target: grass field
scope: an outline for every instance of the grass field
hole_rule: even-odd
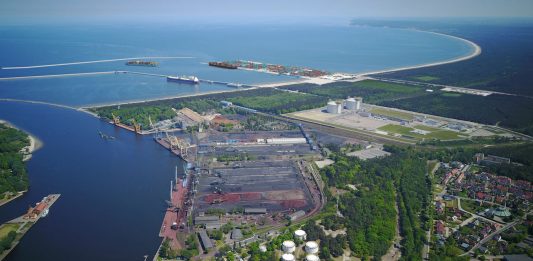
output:
[[[391,133],[400,134],[404,136],[408,136],[413,137],[417,139],[432,139],[447,140],[458,139],[463,138],[454,132],[446,130],[442,130],[434,128],[424,126],[424,129],[417,127],[415,128],[423,130],[430,131],[431,132],[425,135],[411,132],[415,129],[414,128],[397,125],[393,124],[389,124],[377,129]]]
[[[428,82],[438,80],[441,78],[427,75],[422,75],[424,76],[418,76],[412,77],[413,79],[421,81]]]
[[[16,231],[19,227],[21,225],[17,224],[4,224],[0,226],[0,240],[7,236],[7,234],[11,231]]]
[[[414,115],[410,113],[393,110],[380,108],[373,108],[370,112],[373,114],[377,114],[379,115],[397,118],[410,121],[414,119]]]

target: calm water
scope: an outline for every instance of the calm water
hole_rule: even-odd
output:
[[[28,163],[31,187],[28,193],[11,203],[0,208],[0,221],[5,221],[24,213],[28,206],[50,193],[61,193],[62,197],[52,208],[50,214],[31,229],[7,260],[142,260],[145,254],[153,255],[160,241],[157,236],[163,216],[168,184],[178,160],[147,137],[140,137],[119,129],[81,112],[42,105],[6,102],[0,102],[0,119],[5,119],[34,134],[46,144]],[[471,47],[457,40],[425,33],[395,29],[343,27],[259,27],[244,26],[233,28],[223,26],[93,27],[0,27],[0,66],[20,66],[141,56],[193,56],[193,59],[161,60],[160,68],[126,67],[123,62],[117,62],[24,70],[0,70],[0,77],[119,70],[129,70],[167,74],[193,74],[205,79],[247,83],[273,82],[291,78],[237,70],[230,71],[209,67],[203,63],[213,60],[244,59],[291,65],[302,65],[332,71],[359,72],[426,63],[449,59],[469,54]],[[204,84],[197,86],[169,84],[163,78],[128,75],[102,75],[64,78],[0,81],[0,97],[44,101],[75,106],[160,97],[226,89],[225,86]],[[117,141],[104,141],[97,134],[98,130],[117,137]]]
[[[335,72],[361,72],[434,62],[466,55],[472,51],[470,46],[459,40],[427,33],[399,29],[343,26],[240,26],[234,27],[181,25],[177,26],[141,26],[90,27],[86,26],[68,27],[0,27],[0,56],[1,66],[20,66],[143,56],[189,56],[195,58],[189,59],[161,60],[161,67],[155,68],[125,66],[123,62],[116,62],[20,70],[0,70],[0,77],[118,70],[127,70],[165,74],[195,75],[204,79],[246,83],[262,83],[288,80],[292,78],[239,70],[225,70],[206,66],[207,61],[241,59],[288,65],[300,65]],[[82,77],[0,81],[0,97],[36,100],[72,105],[82,105],[160,97],[225,89],[227,86],[204,84],[196,87],[167,83],[164,78],[128,75],[107,75]]]
[[[143,260],[143,254],[154,254],[160,242],[158,234],[166,205],[164,200],[168,198],[167,187],[174,174],[174,166],[179,163],[177,159],[157,144],[149,137],[139,137],[130,132],[118,129],[85,113],[42,105],[0,102],[0,117],[36,135],[45,144],[43,148],[36,152],[28,163],[30,191],[22,197],[0,208],[0,222],[7,221],[24,213],[29,205],[39,201],[45,196],[51,193],[62,193],[61,197],[52,207],[49,215],[33,226],[13,252],[8,256],[7,260]],[[118,138],[114,141],[105,141],[97,135],[98,130]]]

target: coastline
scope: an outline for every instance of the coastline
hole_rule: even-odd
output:
[[[421,68],[430,67],[441,65],[454,63],[471,59],[481,54],[482,52],[482,48],[474,42],[460,37],[442,33],[413,29],[406,29],[411,30],[419,32],[428,33],[432,34],[446,37],[458,40],[468,44],[474,49],[469,55],[454,58],[438,62],[408,66],[387,69],[367,72],[361,73],[356,74],[357,77],[363,77],[375,74],[394,72]]]
[[[23,132],[27,135],[30,142],[30,144],[22,149],[21,152],[23,155],[23,161],[27,161],[31,159],[33,152],[37,151],[38,149],[42,148],[43,144],[43,142],[41,141],[36,137],[30,133],[17,127],[13,124],[5,120],[0,119],[0,124],[3,124],[11,128],[16,129]],[[20,191],[13,193],[13,194],[9,199],[5,199],[5,195],[4,193],[4,198],[0,199],[0,206],[2,206],[22,196],[28,190],[23,190],[25,191]]]
[[[28,100],[4,98],[0,98],[0,101],[33,103],[42,104],[77,110],[83,112],[90,114],[92,116],[99,117],[88,109],[95,108],[113,106],[137,104],[158,101],[170,100],[178,98],[194,97],[197,96],[240,91],[251,90],[259,88],[273,88],[295,84],[304,83],[310,83],[320,85],[336,81],[334,80],[319,78],[297,78],[299,79],[277,82],[251,84],[252,88],[233,89],[209,91],[205,92],[177,95],[172,95],[161,97],[124,101],[120,101],[104,103],[98,103],[75,106],[70,106],[48,102]],[[442,33],[415,29],[404,29],[447,37],[461,41],[469,45],[474,49],[471,53],[467,55],[446,60],[423,64],[406,66],[359,73],[346,73],[353,75],[355,78],[347,81],[357,81],[372,78],[369,76],[376,74],[423,68],[459,62],[471,59],[481,54],[482,48],[474,42],[460,37]]]
[[[0,119],[0,124],[4,124],[9,127],[23,132],[27,135],[30,142],[30,144],[22,149],[22,153],[24,153],[23,158],[24,156],[23,161],[26,161],[32,158],[32,153],[38,150],[44,146],[44,143],[39,139],[38,138],[27,131],[24,130],[5,120]]]

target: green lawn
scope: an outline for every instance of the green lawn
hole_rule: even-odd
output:
[[[412,77],[413,79],[421,81],[428,82],[438,80],[441,78],[432,76],[427,75],[423,75],[425,76],[420,76]]]
[[[11,231],[16,231],[19,227],[21,225],[17,224],[13,224],[7,223],[0,226],[0,240],[7,236],[7,234]]]
[[[442,94],[442,96],[447,97],[460,97],[463,95],[460,93],[446,92]]]
[[[424,139],[422,138],[431,139],[447,140],[456,139],[462,138],[456,133],[452,131],[438,129],[425,126],[421,127],[422,126],[416,126],[417,129],[429,131],[431,132],[425,135],[421,134],[413,133],[414,128],[393,124],[388,124],[377,129],[391,133],[401,134],[401,135],[413,137],[419,139]]]
[[[370,112],[373,114],[377,114],[379,115],[397,118],[410,121],[414,119],[414,115],[410,113],[393,110],[381,108],[373,108]]]

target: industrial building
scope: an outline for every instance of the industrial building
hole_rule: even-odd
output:
[[[199,233],[200,240],[203,247],[206,251],[214,247],[212,242],[210,238],[208,236],[205,230],[201,230]]]
[[[206,120],[199,114],[192,110],[188,108],[184,108],[180,110],[175,110],[177,120],[180,124],[182,128],[186,128],[190,126],[196,126],[206,122]]]

